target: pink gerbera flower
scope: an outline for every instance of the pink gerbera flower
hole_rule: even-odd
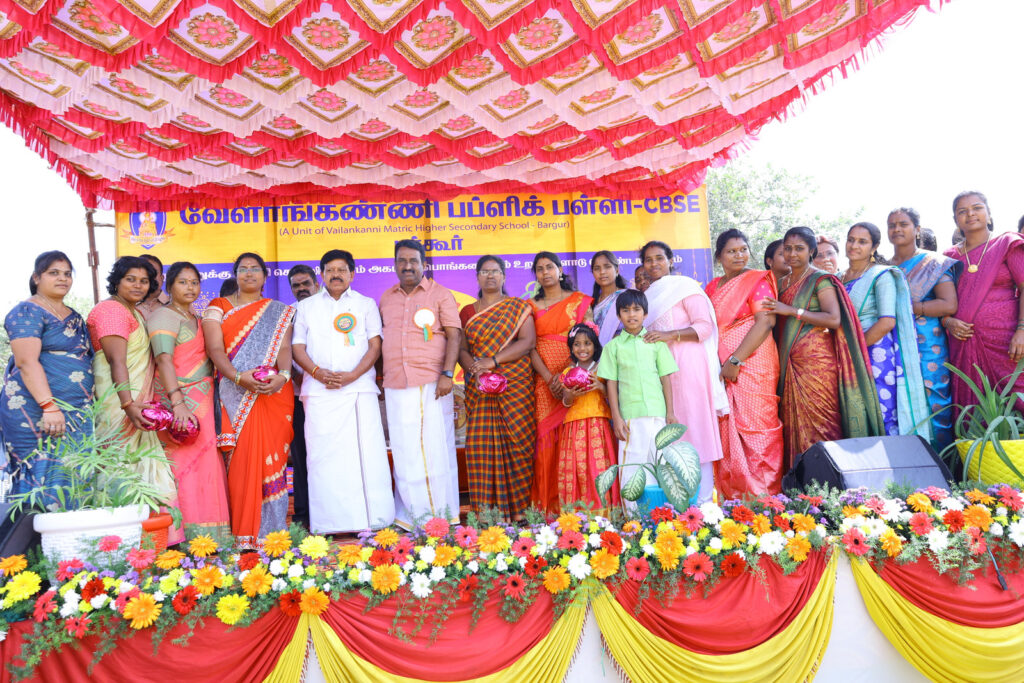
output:
[[[703,524],[703,515],[699,508],[692,506],[682,514],[683,521],[687,527],[691,532],[695,532],[699,530]]]
[[[557,543],[557,547],[564,550],[572,550],[583,551],[585,544],[585,540],[582,534],[576,531],[567,531],[560,537]]]
[[[135,570],[140,571],[145,569],[151,565],[155,559],[156,555],[156,551],[152,549],[146,549],[134,548],[127,554],[127,561]]]
[[[649,575],[650,569],[647,559],[642,557],[635,557],[629,559],[626,563],[626,572],[628,577],[633,580],[638,582],[642,581]]]
[[[471,548],[476,544],[478,535],[476,529],[472,527],[458,526],[455,532],[455,538],[458,545],[463,548]]]
[[[708,555],[704,553],[698,552],[688,556],[684,562],[683,569],[684,574],[691,577],[697,582],[702,582],[714,571],[714,564]]]
[[[77,574],[84,566],[82,561],[76,558],[69,560],[63,560],[58,563],[57,578],[61,581],[67,581]]]
[[[118,549],[122,541],[121,537],[114,535],[109,535],[101,538],[97,546],[99,551],[104,552],[112,552]]]
[[[910,526],[913,532],[918,535],[921,536],[927,535],[933,528],[933,524],[932,517],[928,514],[924,512],[919,512],[912,515],[910,519]]]
[[[423,526],[424,531],[430,536],[438,538],[444,537],[448,534],[450,527],[449,522],[443,518],[435,517],[427,521]]]
[[[511,551],[514,556],[521,558],[525,558],[530,556],[531,548],[535,545],[535,541],[531,538],[519,538],[511,545]]]
[[[847,552],[859,557],[865,555],[869,550],[867,540],[863,533],[858,528],[852,528],[843,535],[842,540]]]

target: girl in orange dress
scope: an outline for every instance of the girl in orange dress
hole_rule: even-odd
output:
[[[611,428],[611,412],[606,398],[604,381],[596,376],[596,369],[601,353],[598,328],[594,323],[584,322],[573,327],[568,336],[568,346],[572,363],[566,370],[576,367],[587,370],[591,380],[590,389],[576,390],[563,385],[562,404],[567,407],[558,444],[558,488],[559,500],[562,507],[581,502],[594,511],[605,514],[609,506],[602,505],[595,486],[596,477],[616,463],[617,443]],[[609,490],[609,505],[618,505],[620,501],[618,485]]]

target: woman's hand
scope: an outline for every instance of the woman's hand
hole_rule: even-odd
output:
[[[795,314],[797,309],[774,298],[765,298],[760,303],[763,309],[767,312],[779,315],[791,316]]]
[[[660,331],[648,330],[642,339],[647,343],[655,343],[660,341],[667,343],[676,341],[676,335],[670,331]]]
[[[561,381],[561,375],[557,374],[551,373],[547,381],[549,389],[555,398],[561,399],[565,388]]]
[[[153,427],[153,423],[144,417],[142,414],[143,405],[137,402],[132,402],[124,408],[125,414],[136,429],[149,430]]]
[[[185,407],[184,403],[180,403],[177,405],[173,406],[172,410],[174,418],[173,423],[175,427],[180,429],[184,428],[187,423],[193,423],[197,428],[199,424],[198,420],[190,410]]]
[[[728,361],[726,361],[721,367],[720,378],[726,382],[737,382],[740,367]]]
[[[261,391],[263,384],[254,379],[253,375],[254,369],[252,370],[246,370],[240,374],[237,384],[247,391],[254,393],[265,393]]]
[[[942,319],[942,324],[949,333],[951,337],[961,341],[971,338],[973,335],[973,323],[967,323],[952,316],[948,316]]]
[[[65,434],[66,426],[65,418],[61,410],[49,410],[42,413],[42,417],[39,424],[44,435],[49,437],[60,438]]]
[[[497,368],[497,364],[493,358],[489,357],[482,357],[480,358],[474,358],[474,362],[470,368],[470,374],[474,375],[478,375],[482,373],[495,370]]]
[[[1017,364],[1024,355],[1024,330],[1018,328],[1012,337],[1009,348],[1009,358]]]
[[[284,386],[288,382],[288,378],[279,373],[269,378],[266,382],[263,383],[263,389],[262,393],[269,394],[273,394],[279,392]]]

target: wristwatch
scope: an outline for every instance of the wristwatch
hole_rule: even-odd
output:
[[[451,371],[446,370],[442,370],[440,374],[450,379],[452,379],[454,375],[455,374]]]
[[[732,355],[728,358],[728,362],[735,366],[742,366],[743,363],[737,358],[733,355]]]

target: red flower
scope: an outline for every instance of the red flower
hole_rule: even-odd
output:
[[[867,553],[869,549],[866,538],[862,532],[856,528],[852,528],[845,533],[842,538],[846,551],[856,556],[861,556]]]
[[[479,584],[479,578],[475,575],[470,575],[463,578],[458,585],[459,596],[460,602],[468,602],[472,601],[475,592]]]
[[[100,539],[97,546],[99,551],[104,552],[111,552],[118,549],[122,541],[121,537],[114,535],[108,535]]]
[[[79,639],[84,636],[90,624],[90,619],[88,615],[84,615],[80,617],[71,617],[66,619],[64,623],[67,633]]]
[[[943,523],[946,524],[950,532],[957,532],[963,529],[965,521],[962,511],[956,510],[948,510],[943,516]]]
[[[548,563],[545,558],[538,556],[533,556],[528,559],[525,567],[525,571],[528,576],[532,577],[536,576],[547,567]]]
[[[525,592],[525,577],[519,573],[512,573],[507,578],[504,587],[504,593],[507,597],[511,597],[517,600],[521,600]]]
[[[98,596],[106,593],[106,588],[102,579],[97,577],[88,581],[81,591],[81,599],[88,602]]]
[[[704,553],[698,552],[688,556],[684,562],[683,569],[684,574],[691,577],[698,582],[703,582],[714,569],[714,565],[709,556]]]
[[[414,549],[414,543],[408,536],[402,536],[397,543],[392,551],[394,558],[394,562],[401,565],[408,561]]]
[[[652,521],[657,522],[669,521],[675,518],[675,512],[669,506],[660,506],[650,511],[650,517]]]
[[[179,615],[186,615],[190,613],[198,603],[199,594],[196,588],[191,585],[187,585],[180,590],[175,596],[172,601],[172,607]]]
[[[394,555],[391,551],[381,548],[377,548],[372,553],[369,559],[369,564],[374,567],[394,562]]]
[[[725,556],[722,561],[721,567],[724,576],[732,578],[739,576],[745,571],[747,565],[746,561],[739,553],[733,552]]]
[[[511,551],[514,556],[521,558],[529,558],[531,548],[535,545],[535,541],[530,538],[519,538],[511,545]]]
[[[785,508],[785,504],[776,498],[767,496],[762,496],[756,501],[777,512],[782,512]]]
[[[626,563],[626,572],[628,577],[633,580],[638,582],[642,581],[649,575],[650,569],[647,559],[642,557],[635,557],[629,559]]]
[[[972,554],[979,555],[987,551],[987,544],[985,540],[983,532],[978,527],[971,527],[967,529],[969,549]]]
[[[132,568],[138,571],[142,571],[152,564],[156,556],[156,551],[152,549],[146,549],[134,548],[127,553],[127,561]]]
[[[933,529],[932,517],[928,514],[923,512],[917,512],[919,513],[914,513],[910,519],[910,526],[914,533],[921,536],[926,535]]]
[[[998,491],[1000,502],[1012,511],[1018,511],[1024,504],[1019,492],[1009,486],[1003,485]]]
[[[49,614],[57,610],[57,606],[55,600],[56,590],[49,590],[37,598],[34,608],[33,619],[36,622],[43,622]]]
[[[865,504],[866,507],[877,515],[882,516],[885,512],[885,503],[880,499],[876,497],[871,497]]]
[[[607,530],[601,533],[601,547],[607,550],[612,555],[616,556],[621,554],[623,547],[623,543],[621,538],[617,533]]]
[[[131,599],[139,596],[141,592],[137,587],[121,594],[114,600],[115,610],[118,614],[122,614],[126,605]]]
[[[260,563],[260,557],[258,553],[254,552],[247,552],[242,553],[238,561],[238,567],[240,571],[248,571],[252,569]]]
[[[734,521],[740,524],[750,524],[754,518],[754,514],[752,510],[744,505],[738,505],[732,509],[730,515]]]
[[[773,522],[782,532],[789,531],[791,527],[790,524],[790,520],[780,515],[774,515]]]
[[[84,566],[82,561],[76,558],[71,560],[63,560],[58,563],[57,579],[61,581],[65,581],[69,580],[79,572]]]
[[[302,594],[297,589],[280,595],[279,606],[281,610],[286,616],[293,617],[297,617],[301,615],[302,611],[300,606]]]
[[[823,496],[813,496],[806,494],[799,494],[798,497],[799,499],[807,501],[810,505],[815,506],[820,506],[823,502]]]
[[[585,546],[585,540],[582,534],[576,531],[565,531],[558,540],[557,547],[564,550],[573,550],[582,551]]]
[[[691,532],[695,532],[699,530],[703,524],[703,515],[698,507],[692,506],[682,514],[684,523]]]

